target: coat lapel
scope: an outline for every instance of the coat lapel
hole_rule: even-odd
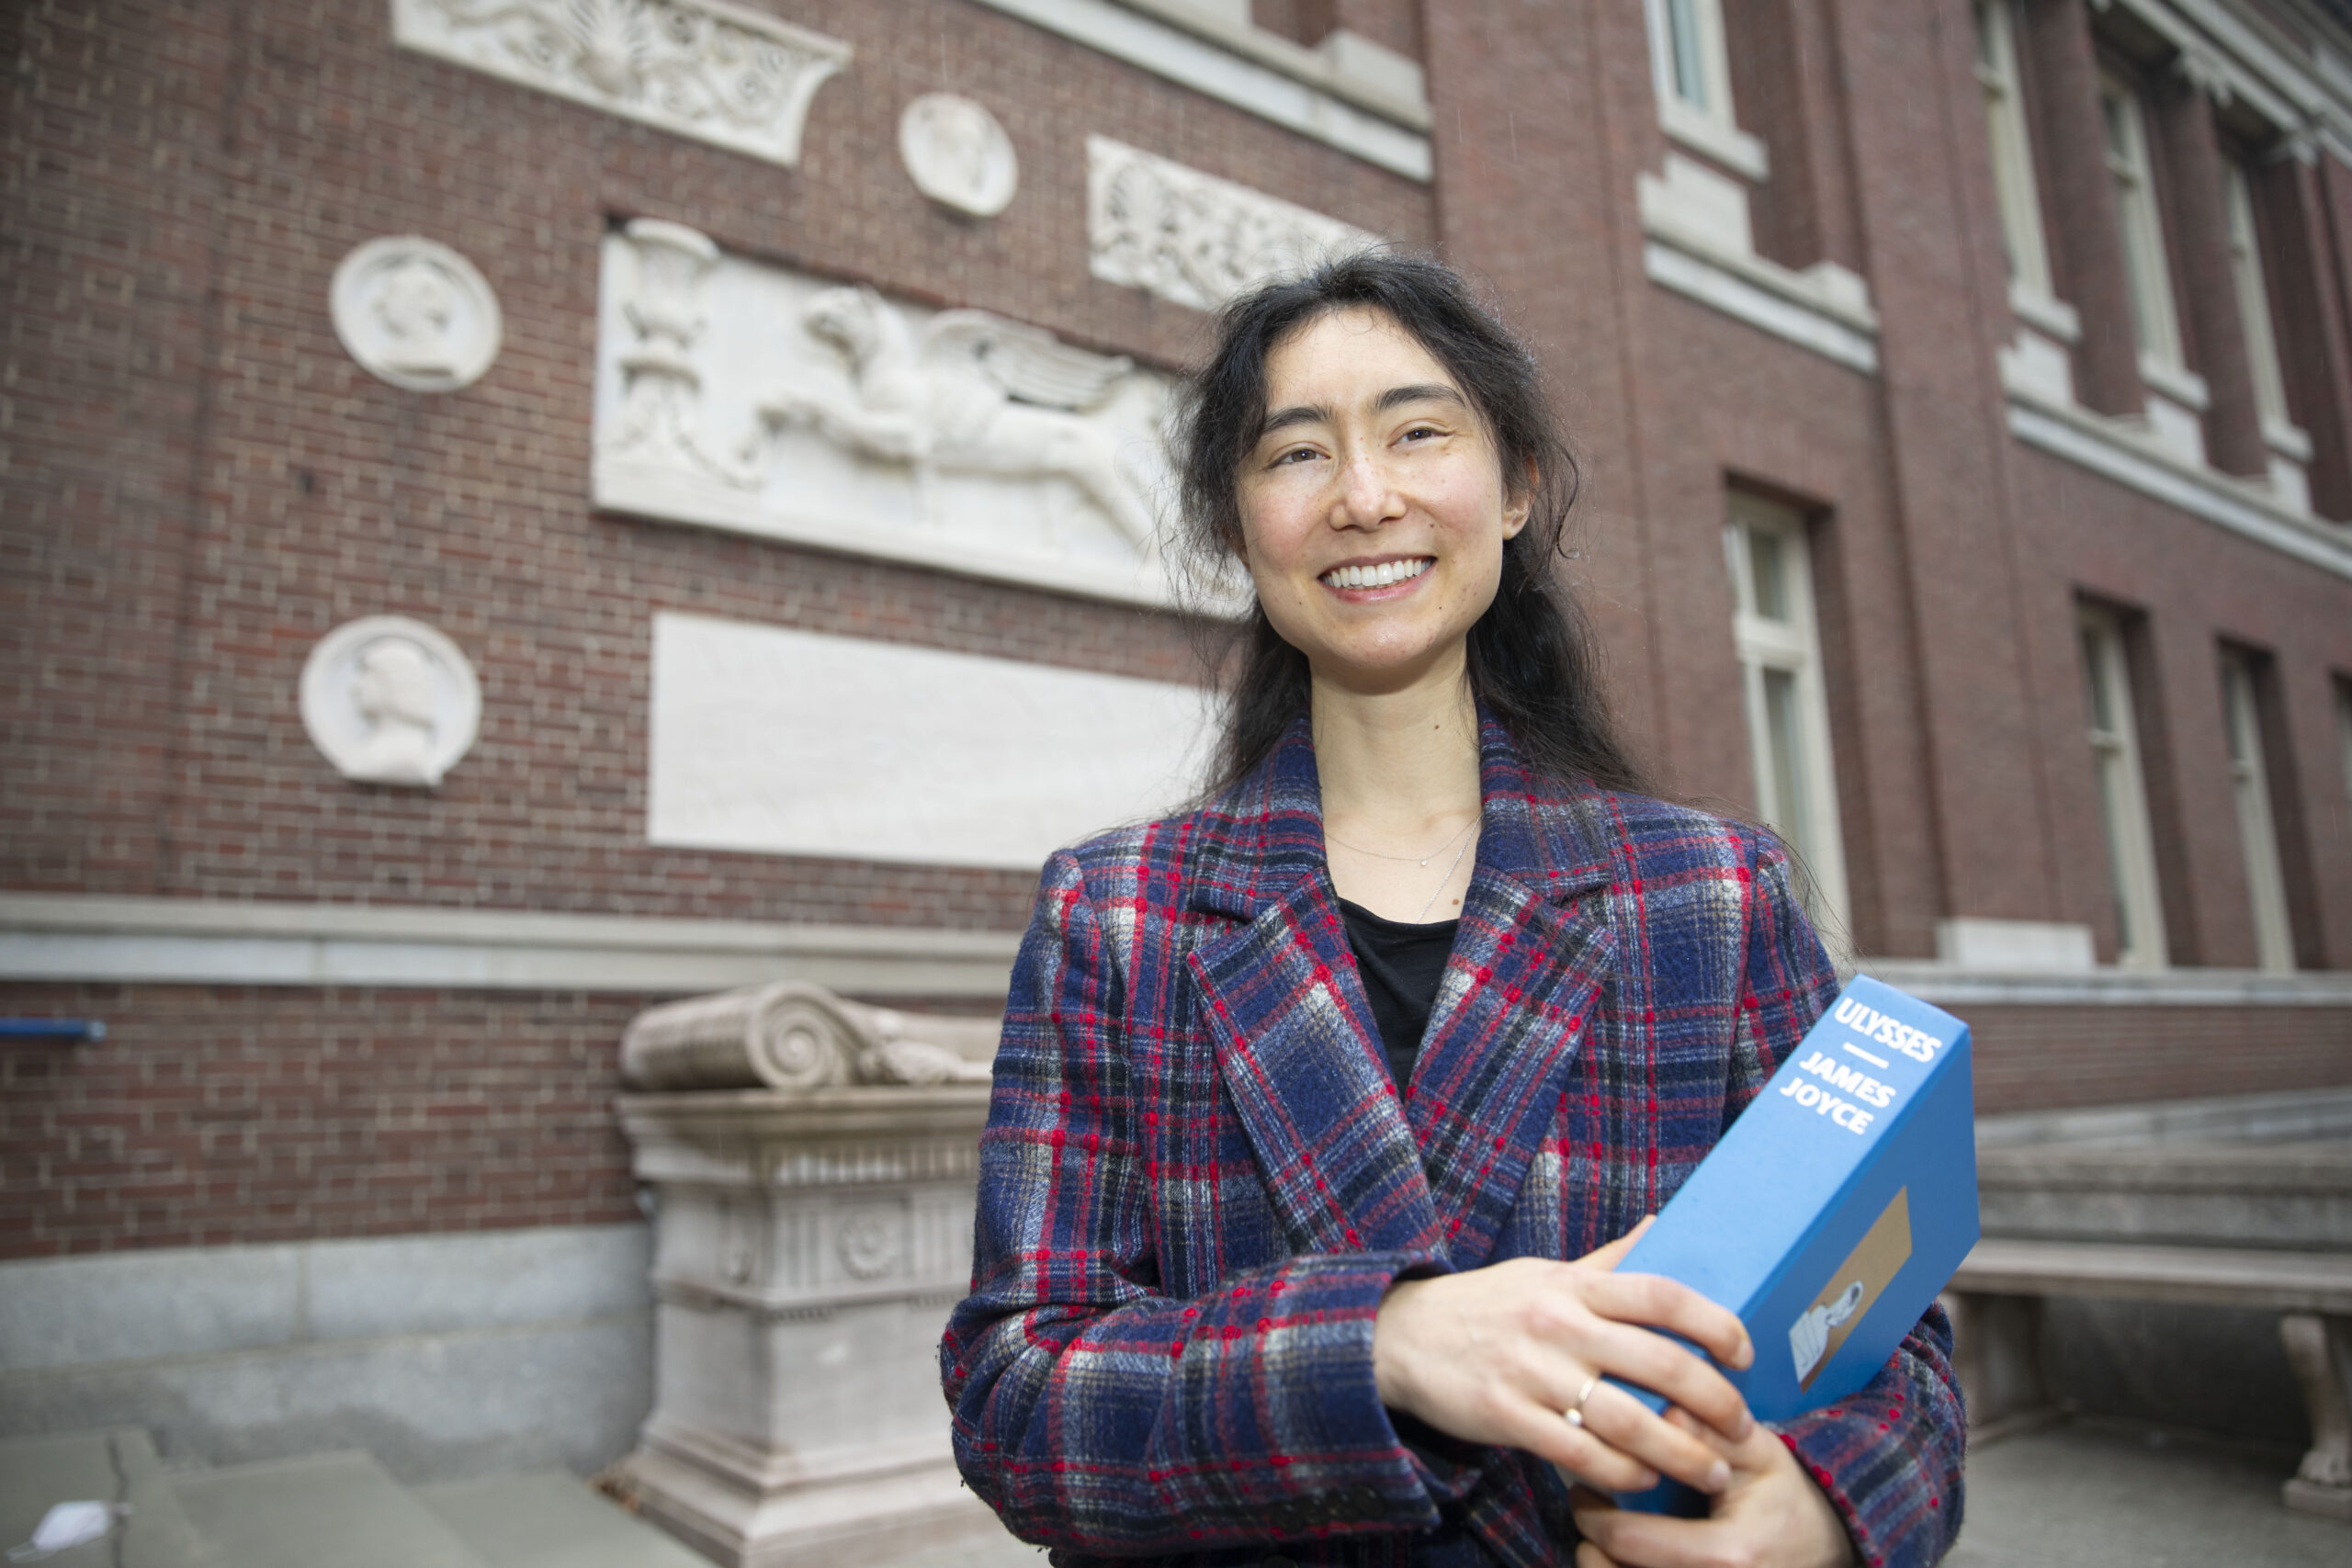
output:
[[[1614,962],[1614,935],[1595,895],[1611,881],[1611,857],[1584,820],[1591,795],[1537,808],[1537,795],[1504,732],[1489,719],[1482,726],[1482,822],[1479,854],[1454,946],[1408,1097],[1408,1110],[1454,1266],[1468,1269],[1487,1260],[1553,1122],[1600,987]]]
[[[1442,1235],[1416,1145],[1378,1052],[1371,1015],[1326,878],[1319,873],[1303,879],[1239,931],[1195,950],[1190,959],[1217,1043],[1220,1070],[1295,1247],[1315,1251],[1435,1249]]]
[[[1229,821],[1190,870],[1195,903],[1248,922],[1193,948],[1188,960],[1216,1047],[1220,1071],[1295,1247],[1313,1251],[1435,1249],[1442,1235],[1415,1143],[1382,1060],[1374,1024],[1324,863],[1317,780],[1303,719],[1256,776],[1225,803]]]
[[[1614,959],[1613,935],[1590,896],[1611,879],[1606,835],[1585,821],[1591,797],[1544,806],[1503,730],[1489,719],[1482,724],[1482,823],[1478,856],[1455,945],[1403,1108],[1393,1092],[1323,859],[1319,784],[1303,718],[1256,776],[1223,802],[1224,831],[1211,834],[1189,877],[1197,905],[1248,921],[1189,954],[1223,1076],[1295,1246],[1315,1251],[1443,1247],[1456,1267],[1474,1267],[1489,1256],[1553,1121],[1598,992]]]

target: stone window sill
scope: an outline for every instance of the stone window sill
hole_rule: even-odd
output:
[[[1759,185],[1770,177],[1770,165],[1766,148],[1758,138],[1694,108],[1679,98],[1667,96],[1660,102],[1660,125],[1669,139]]]
[[[2071,305],[2052,296],[2012,283],[2009,292],[2009,300],[2013,313],[2020,322],[2062,344],[2072,345],[2081,341],[2080,316]]]

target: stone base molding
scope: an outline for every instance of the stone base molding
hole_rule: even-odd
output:
[[[800,1028],[822,1034],[786,1052],[807,1070],[781,1077],[816,1087],[632,1091],[617,1102],[636,1175],[655,1193],[655,1404],[625,1474],[642,1513],[729,1568],[793,1568],[871,1560],[888,1551],[1000,1527],[956,1479],[938,1384],[936,1348],[948,1310],[968,1289],[978,1141],[989,1089],[971,1071],[915,1084],[887,1057],[854,1044],[861,1032],[921,1046],[924,1064],[969,1066],[939,1021],[858,1008],[809,987],[766,987],[650,1009],[629,1028],[623,1069],[637,1083],[741,1082],[763,1032]]]
[[[714,1561],[741,1568],[829,1568],[849,1562],[869,1562],[947,1540],[1001,1530],[991,1512],[963,1485],[944,1446],[944,1439],[930,1451],[871,1455],[864,1470],[844,1475],[809,1477],[769,1487],[742,1483],[719,1452],[686,1435],[649,1428],[628,1468],[629,1495],[646,1516]]]
[[[590,1473],[625,1456],[651,1401],[653,1304],[646,1282],[651,1239],[642,1223],[381,1235],[263,1245],[147,1248],[0,1261],[0,1439],[125,1427],[146,1428],[178,1464],[238,1465],[361,1448],[407,1483],[554,1470]]]

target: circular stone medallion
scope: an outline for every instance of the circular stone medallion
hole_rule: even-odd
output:
[[[384,615],[353,620],[327,634],[311,651],[300,678],[300,708],[310,739],[345,777],[359,782],[433,788],[470,747],[478,733],[481,696],[475,673],[457,645],[434,627],[405,617]]]
[[[353,358],[372,375],[405,389],[430,392],[456,391],[479,378],[496,357],[503,334],[499,303],[485,278],[465,257],[436,241],[411,235],[379,238],[356,247],[338,266],[331,288],[331,314],[337,335]]]
[[[1012,143],[998,121],[984,106],[960,96],[935,92],[917,98],[903,111],[899,141],[904,164],[918,188],[926,196],[954,209],[978,217],[992,217],[1003,211],[1018,189],[1018,164]]]
[[[899,1235],[900,1219],[897,1212],[868,1210],[849,1214],[843,1219],[839,1234],[838,1247],[842,1263],[854,1279],[873,1280],[891,1271],[899,1262],[901,1249]]]

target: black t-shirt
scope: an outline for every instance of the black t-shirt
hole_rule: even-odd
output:
[[[1400,1094],[1409,1081],[1458,927],[1458,919],[1422,924],[1390,920],[1343,898],[1340,903],[1350,944],[1355,957],[1392,1075]]]

